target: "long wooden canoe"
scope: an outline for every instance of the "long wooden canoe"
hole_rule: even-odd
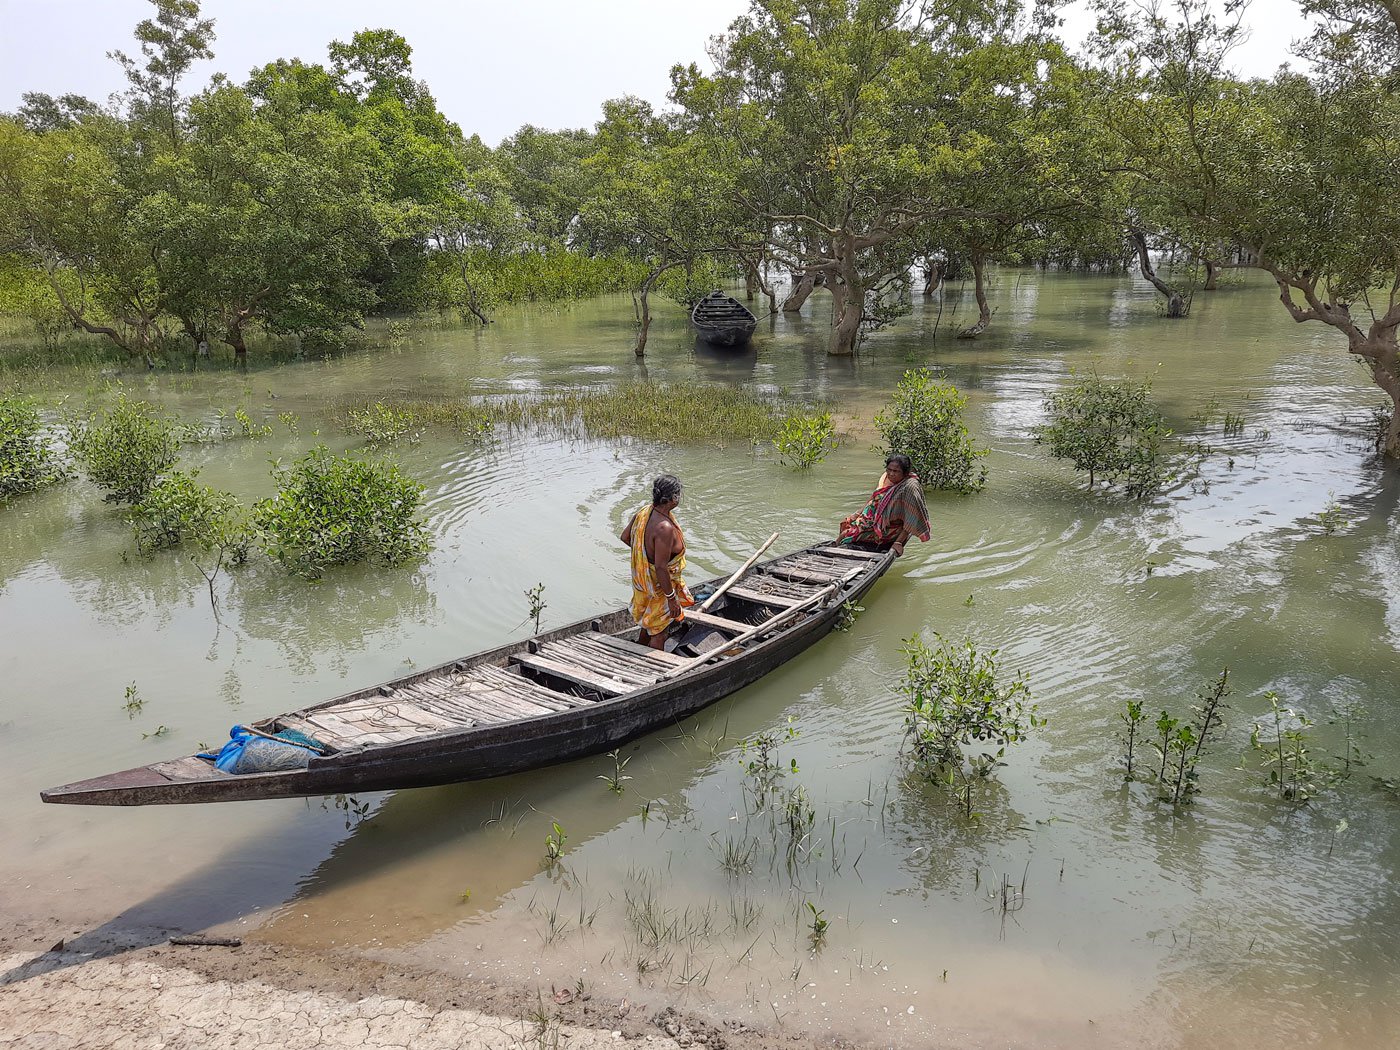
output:
[[[716,291],[698,301],[692,309],[692,322],[703,339],[714,345],[730,347],[748,342],[757,326],[757,318],[739,300]]]
[[[496,777],[608,751],[634,738],[675,723],[767,674],[826,635],[838,621],[845,601],[858,601],[888,568],[894,556],[822,544],[759,563],[742,575],[707,612],[687,611],[688,626],[674,635],[675,651],[658,652],[635,642],[637,630],[625,608],[250,725],[264,734],[293,729],[319,742],[325,750],[302,769],[234,775],[217,770],[210,759],[191,755],[56,787],[40,794],[49,803],[125,806],[229,801],[409,788]]]

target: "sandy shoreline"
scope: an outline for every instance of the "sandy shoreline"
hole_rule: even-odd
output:
[[[0,934],[0,1047],[4,1050],[209,1047],[438,1047],[469,1048],[638,1046],[658,1050],[694,1046],[725,1050],[771,1050],[802,1038],[805,1045],[849,1045],[804,1035],[760,1032],[738,1022],[719,1025],[669,1007],[659,1010],[574,993],[573,989],[506,987],[405,964],[380,962],[351,951],[316,951],[250,941],[236,948],[175,946],[149,938],[93,937],[54,941],[65,929],[53,922],[15,925]]]

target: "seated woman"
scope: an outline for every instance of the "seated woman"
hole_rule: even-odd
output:
[[[931,539],[930,524],[920,481],[913,471],[909,457],[902,454],[892,454],[886,459],[885,470],[869,502],[862,511],[842,521],[838,538],[841,544],[873,548],[877,550],[893,549],[896,556],[902,556],[909,537],[916,534],[923,543]]]

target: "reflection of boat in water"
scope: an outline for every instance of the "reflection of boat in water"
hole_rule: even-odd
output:
[[[192,803],[399,789],[503,776],[605,751],[684,718],[760,678],[810,646],[834,628],[845,602],[859,600],[889,567],[893,556],[821,544],[758,564],[727,582],[712,610],[687,610],[685,625],[668,640],[668,651],[656,651],[631,640],[636,629],[626,608],[251,725],[259,736],[291,731],[316,742],[317,754],[303,753],[305,767],[238,774],[222,772],[207,758],[188,756],[65,785],[41,793],[45,802],[108,805]]]
[[[702,338],[713,345],[724,346],[737,346],[748,342],[756,329],[757,321],[755,315],[736,299],[719,291],[715,291],[697,302],[692,310],[691,320]]]
[[[758,354],[753,344],[739,347],[721,347],[712,345],[697,334],[693,341],[692,356],[698,375],[711,381],[723,383],[746,382],[752,381],[758,364]]]

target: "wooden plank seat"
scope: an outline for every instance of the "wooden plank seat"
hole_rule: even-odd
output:
[[[728,595],[759,604],[780,608],[788,608],[801,602],[821,590],[821,586],[805,582],[788,581],[766,573],[753,572],[744,576],[737,585],[729,588]]]
[[[575,681],[590,688],[597,688],[597,682],[610,687],[615,683],[627,692],[650,686],[678,665],[678,659],[668,654],[657,655],[656,651],[640,645],[616,647],[600,640],[601,636],[588,632],[541,644],[537,655],[558,665],[573,670]]]
[[[591,632],[587,637],[591,641],[619,652],[641,655],[654,662],[676,666],[687,665],[689,661],[672,653],[654,649],[629,639],[599,632]],[[686,610],[686,618],[690,617],[690,611]]]
[[[585,705],[591,702],[563,692],[549,689],[522,675],[494,665],[480,665],[467,672],[463,677],[472,683],[484,686],[537,705],[556,710],[562,710]]]
[[[735,586],[728,589],[727,595],[760,605],[778,608],[790,608],[800,604],[809,595],[795,597],[766,590],[751,589],[746,587]]]
[[[621,680],[613,674],[601,673],[568,660],[561,660],[543,654],[543,648],[540,654],[517,653],[509,658],[512,663],[573,683],[607,696],[619,696],[639,689],[638,684]]]
[[[687,609],[684,614],[685,621],[738,635],[750,629],[749,624],[722,617],[694,609]]]
[[[885,557],[884,552],[869,552],[842,546],[834,546],[830,547],[822,547],[821,556],[831,556],[866,560],[881,559]]]
[[[767,575],[800,582],[818,583],[823,585],[834,582],[843,582],[849,577],[859,573],[859,568],[842,571],[831,571],[807,565],[787,565],[779,564],[768,567],[765,571]]]
[[[784,559],[774,564],[783,565],[792,565],[817,571],[824,571],[843,574],[848,573],[857,573],[867,567],[863,564],[856,565],[849,559],[845,559],[839,556],[829,557],[823,554],[807,553]]]

